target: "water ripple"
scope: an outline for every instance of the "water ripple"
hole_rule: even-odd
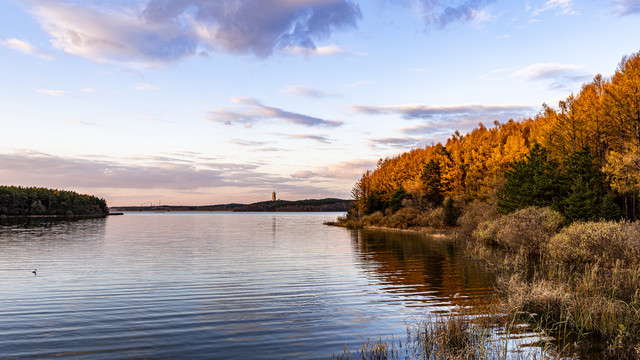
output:
[[[108,219],[25,226],[0,227],[0,356],[9,359],[53,357],[76,359],[149,358],[156,359],[324,359],[347,343],[358,344],[363,338],[405,333],[403,321],[430,311],[440,311],[475,300],[493,297],[492,277],[467,262],[445,243],[403,234],[357,232],[321,225],[324,221],[333,220],[337,214],[240,214],[222,213],[188,214],[129,214]],[[29,271],[38,268],[36,277]]]

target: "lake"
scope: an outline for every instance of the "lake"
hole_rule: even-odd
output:
[[[51,357],[81,359],[326,359],[341,351],[346,343],[355,350],[365,339],[405,335],[405,321],[433,312],[446,312],[454,306],[490,299],[493,295],[493,277],[463,257],[450,242],[399,232],[362,231],[326,226],[322,222],[335,220],[337,213],[128,213],[103,219],[0,227],[0,358],[28,358]]]

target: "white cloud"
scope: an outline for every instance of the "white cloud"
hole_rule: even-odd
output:
[[[370,159],[366,159],[364,160],[355,160],[336,163],[328,166],[315,168],[311,170],[302,170],[290,175],[294,178],[301,179],[320,178],[329,179],[358,180],[366,170],[375,169],[378,160]]]
[[[136,89],[139,91],[152,91],[161,90],[161,88],[154,85],[149,84],[145,83],[140,83],[136,85]]]
[[[387,148],[393,148],[407,150],[414,148],[420,147],[424,146],[424,138],[406,137],[388,137],[384,138],[369,139],[368,141],[370,146],[374,148],[384,147]]]
[[[340,54],[351,53],[343,48],[334,44],[332,45],[323,46],[315,47],[291,46],[285,47],[283,50],[293,55],[308,57],[317,56],[328,56]]]
[[[8,39],[3,41],[3,44],[8,47],[22,52],[26,54],[30,54],[35,53],[37,52],[37,48],[34,47],[34,46],[27,42],[18,39],[12,38],[13,39]]]
[[[479,26],[485,23],[491,22],[495,20],[496,18],[494,15],[489,12],[485,10],[476,10],[478,11],[474,11],[474,13],[472,16],[473,19],[472,22]]]
[[[482,9],[495,0],[463,0],[455,1],[433,0],[393,0],[394,3],[406,6],[410,6],[417,10],[420,16],[427,26],[441,29],[452,23],[459,22],[470,22],[482,23],[493,19],[489,13]]]
[[[53,96],[61,96],[66,94],[66,91],[62,90],[44,89],[38,89],[35,91],[42,93]]]
[[[294,139],[298,139],[313,140],[320,143],[327,144],[331,143],[330,139],[326,136],[322,135],[304,134],[300,134],[296,135],[292,135],[288,136],[289,138]]]
[[[446,119],[445,120],[426,124],[420,124],[410,127],[402,129],[403,133],[411,135],[419,136],[422,141],[420,144],[424,144],[442,142],[444,143],[456,130],[462,134],[467,133],[478,127],[479,123],[490,124],[497,119],[494,117],[489,115],[487,116],[468,116],[456,118]],[[508,118],[501,120],[505,121],[509,119]]]
[[[230,142],[241,146],[249,146],[247,147],[256,146],[263,146],[267,144],[266,142],[260,141],[254,141],[242,139],[232,139],[234,140],[230,140]]]
[[[428,119],[437,117],[488,114],[518,113],[532,110],[531,106],[527,105],[493,105],[473,104],[451,105],[436,105],[410,104],[404,104],[402,105],[376,106],[358,105],[351,106],[352,111],[363,114],[374,115],[387,115],[392,114],[399,115],[406,119]]]
[[[324,91],[307,87],[294,85],[287,85],[282,91],[282,92],[296,95],[306,97],[317,98],[321,98],[332,97],[341,96],[337,93]]]
[[[344,86],[349,87],[358,87],[370,84],[372,83],[371,81],[363,80],[359,81],[357,81],[353,83],[347,84]]]
[[[560,74],[564,74],[581,68],[576,65],[567,64],[551,63],[537,63],[525,67],[514,72],[512,75],[518,77],[522,77],[529,80],[536,80],[556,77]]]
[[[47,60],[53,60],[52,56],[42,51],[31,44],[25,41],[14,38],[9,39],[5,39],[0,36],[0,45],[23,53],[28,54],[35,55]]]
[[[615,0],[613,6],[616,12],[621,15],[632,15],[630,14],[640,13],[640,0]]]
[[[573,0],[548,0],[540,7],[532,10],[532,16],[538,16],[543,13],[549,11],[556,11],[556,15],[562,14],[563,15],[574,15],[576,12],[573,7]]]
[[[350,0],[300,0],[292,1],[270,0],[183,0],[179,1],[149,0],[141,7],[118,8],[66,2],[59,0],[31,0],[33,11],[46,31],[53,37],[52,44],[68,53],[99,61],[112,61],[149,64],[173,62],[187,57],[203,55],[208,51],[218,51],[235,54],[251,53],[259,57],[266,57],[281,49],[298,49],[310,51],[311,55],[329,55],[345,51],[334,45],[316,47],[315,41],[328,38],[332,33],[356,27],[357,20],[361,17],[359,6]]]
[[[311,127],[335,127],[343,125],[341,121],[327,120],[306,115],[287,111],[275,107],[265,106],[256,99],[250,98],[233,98],[232,100],[238,104],[238,107],[231,109],[219,109],[206,111],[205,119],[220,122],[229,125],[240,123],[247,127],[252,127],[255,123],[266,120],[277,120],[289,123]]]
[[[247,194],[270,194],[273,189],[277,189],[278,193],[301,198],[307,197],[311,194],[326,197],[336,197],[345,196],[344,183],[330,188],[325,184],[316,186],[288,176],[275,175],[261,171],[259,164],[248,164],[226,163],[213,160],[207,160],[207,156],[201,155],[175,157],[157,156],[148,156],[125,160],[115,160],[99,156],[66,157],[32,151],[24,150],[11,153],[0,153],[0,177],[5,183],[26,186],[37,186],[62,189],[80,190],[104,196],[107,200],[116,199],[121,203],[132,203],[131,196],[137,197],[141,194],[157,193],[176,200],[176,205],[203,201],[201,196],[185,196],[186,193],[207,194],[211,196],[205,203],[214,204],[221,198],[235,202],[256,198]],[[122,194],[129,194],[126,198]]]
[[[254,164],[239,164],[204,161],[188,161],[165,157],[147,157],[133,160],[138,164],[125,163],[101,158],[90,159],[74,157],[65,157],[30,151],[22,151],[8,154],[0,154],[0,175],[7,183],[40,185],[57,188],[66,187],[88,187],[144,189],[160,188],[173,189],[194,189],[221,186],[250,186],[266,182],[273,183],[284,179],[258,171],[258,166]]]
[[[90,122],[83,120],[72,120],[71,122],[78,125],[91,126],[95,126],[96,124],[92,122]]]
[[[557,90],[568,90],[577,84],[579,84],[589,80],[592,76],[592,74],[588,74],[582,71],[580,71],[581,67],[576,65],[555,63],[536,63],[520,69],[512,73],[512,77],[520,77],[526,79],[526,80],[537,81],[541,80],[549,82],[549,88]]]

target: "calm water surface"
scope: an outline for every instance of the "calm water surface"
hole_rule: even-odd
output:
[[[128,213],[104,219],[22,226],[0,226],[0,358],[30,358],[53,357],[80,359],[328,359],[348,342],[355,349],[366,338],[405,334],[405,320],[493,296],[491,276],[467,261],[448,243],[407,234],[355,231],[322,225],[324,221],[335,220],[337,213],[176,213],[142,214]]]

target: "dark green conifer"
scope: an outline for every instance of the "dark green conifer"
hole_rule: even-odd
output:
[[[594,221],[598,219],[600,211],[599,201],[599,197],[596,191],[588,186],[579,176],[574,182],[567,196],[563,200],[563,215],[570,221]]]
[[[564,192],[566,194],[558,206],[559,210],[571,221],[593,221],[603,218],[611,220],[620,218],[620,210],[615,202],[615,198],[612,194],[607,194],[607,187],[604,175],[600,170],[589,148],[586,147],[581,150],[573,152],[564,162],[564,168],[560,178],[560,182]]]
[[[540,207],[551,206],[557,203],[559,199],[561,190],[558,180],[557,163],[548,158],[548,151],[543,147],[536,143],[530,151],[525,160],[514,162],[511,167],[505,174],[506,182],[502,189],[497,193],[499,211],[503,213],[508,213],[528,207],[535,206]]]
[[[371,193],[366,199],[365,206],[366,204],[365,214],[367,214],[368,215],[378,211],[382,211],[386,208],[386,204],[382,201],[381,197],[377,194],[375,193]]]
[[[444,203],[443,207],[444,217],[444,221],[445,225],[449,226],[453,226],[457,225],[457,221],[461,214],[461,212],[459,208],[455,206],[455,202],[454,202],[453,198],[449,197]]]
[[[423,183],[424,195],[424,199],[430,204],[434,206],[440,206],[444,199],[441,171],[439,164],[435,161],[432,158],[425,166],[422,172],[421,179]]]
[[[408,195],[402,186],[400,186],[393,194],[389,202],[389,208],[394,212],[402,208],[403,207],[402,202],[402,200],[406,198]]]
[[[614,194],[608,191],[603,197],[602,201],[600,205],[600,218],[607,220],[620,220],[622,214],[621,210],[616,201],[616,198]]]

